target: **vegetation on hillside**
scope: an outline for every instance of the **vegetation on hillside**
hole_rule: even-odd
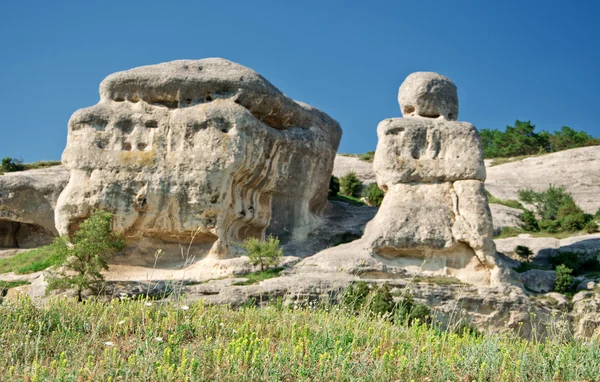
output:
[[[596,341],[569,340],[559,333],[544,341],[525,341],[510,333],[480,335],[464,326],[462,330],[443,330],[417,321],[401,323],[364,311],[326,305],[285,306],[277,301],[264,308],[234,309],[197,303],[186,305],[178,301],[162,304],[147,301],[116,300],[109,304],[92,301],[74,304],[70,299],[53,299],[42,307],[24,298],[14,302],[8,301],[0,306],[0,380],[48,381],[53,380],[69,381],[86,380],[108,381],[127,380],[191,381],[221,380],[254,381],[310,380],[335,381],[357,380],[366,381],[489,381],[598,380],[600,376],[600,344]]]
[[[362,187],[362,182],[358,177],[355,172],[351,171],[344,175],[340,179],[340,193],[341,193],[347,196],[358,197],[360,196],[360,191]]]
[[[555,187],[551,184],[545,191],[539,192],[531,190],[519,190],[519,199],[525,203],[533,205],[535,211],[526,211],[519,216],[522,222],[521,227],[527,231],[545,231],[550,233],[563,232],[575,232],[585,230],[589,232],[593,232],[598,230],[598,226],[593,215],[585,213],[575,202],[571,194],[567,192],[564,187]]]
[[[600,139],[591,136],[585,132],[581,131],[576,131],[569,127],[563,126],[560,130],[553,133],[545,131],[535,132],[535,126],[529,121],[521,121],[517,120],[513,126],[506,126],[505,132],[495,129],[481,129],[480,134],[485,158],[490,158],[522,156],[527,156],[560,151],[573,148],[596,145],[600,145]]]
[[[43,161],[24,164],[20,159],[13,158],[9,157],[2,158],[0,165],[0,174],[10,172],[14,172],[28,170],[33,169],[44,168],[58,165],[61,163],[58,161]]]
[[[366,200],[369,205],[374,206],[380,206],[382,202],[385,195],[384,191],[380,189],[376,183],[371,183],[364,188],[362,192],[362,197]]]

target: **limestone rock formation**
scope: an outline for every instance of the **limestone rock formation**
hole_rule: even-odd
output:
[[[533,189],[537,191],[545,191],[549,185],[564,186],[573,196],[577,204],[587,213],[593,214],[600,209],[600,198],[598,198],[598,190],[600,186],[600,146],[593,146],[567,150],[549,154],[537,156],[499,165],[492,165],[487,167],[486,189],[497,198],[517,200],[519,189]]]
[[[48,244],[57,234],[54,223],[54,209],[60,193],[69,180],[69,173],[61,166],[9,173],[0,176],[0,248],[30,248]]]
[[[496,263],[492,218],[483,186],[485,170],[478,132],[472,124],[454,121],[458,114],[458,99],[455,85],[448,79],[435,73],[414,73],[409,76],[400,88],[399,96],[400,106],[405,118],[386,119],[379,124],[377,131],[379,141],[373,162],[378,184],[387,193],[377,216],[367,225],[363,239],[374,256],[397,266],[453,275],[462,280],[478,284],[487,284],[498,279],[499,268]]]
[[[241,240],[248,236],[262,236],[266,230],[285,239],[308,231],[328,209],[327,192],[334,159],[341,135],[339,124],[324,113],[310,106],[290,99],[253,70],[223,59],[212,58],[200,60],[183,60],[141,67],[110,75],[100,84],[100,101],[97,105],[76,111],[69,121],[67,143],[62,159],[72,178],[57,202],[56,227],[61,234],[72,234],[82,220],[89,216],[95,207],[114,212],[114,229],[139,242],[141,238],[167,243],[189,243],[191,233],[197,232],[195,244],[220,256],[230,255],[230,242]]]

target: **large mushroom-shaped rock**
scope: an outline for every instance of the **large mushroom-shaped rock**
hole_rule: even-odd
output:
[[[54,209],[59,196],[69,179],[69,174],[61,165],[48,168],[8,173],[0,176],[0,248],[30,248],[51,243],[53,237],[58,234],[54,224]]]
[[[499,280],[501,271],[497,265],[491,214],[483,186],[485,170],[481,145],[478,133],[474,126],[468,123],[454,121],[459,112],[455,85],[447,78],[435,73],[415,73],[410,75],[400,87],[399,98],[404,118],[387,119],[380,123],[377,130],[379,140],[374,160],[374,167],[378,184],[386,193],[381,208],[373,220],[367,225],[363,239],[371,250],[373,256],[396,266],[416,267],[420,270],[453,275],[464,281],[480,284],[488,284]]]
[[[114,213],[114,228],[133,242],[145,238],[163,243],[189,243],[191,235],[195,233],[195,243],[220,256],[230,255],[230,243],[251,236],[262,236],[267,231],[285,239],[321,221],[320,216],[326,212],[328,184],[341,134],[339,124],[323,112],[289,98],[253,70],[223,59],[213,58],[200,60],[183,60],[136,68],[108,76],[100,85],[100,101],[97,105],[76,111],[69,121],[67,143],[62,159],[72,178],[57,202],[56,225],[61,234],[72,234],[82,220],[89,216],[96,207]]]

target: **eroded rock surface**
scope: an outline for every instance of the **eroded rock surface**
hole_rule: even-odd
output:
[[[378,142],[374,163],[378,185],[387,192],[378,214],[367,226],[363,240],[372,251],[373,256],[384,258],[398,266],[420,267],[420,271],[428,271],[454,275],[462,280],[478,284],[498,282],[499,273],[493,240],[492,218],[483,186],[486,175],[478,132],[472,124],[454,121],[458,113],[458,100],[455,86],[449,79],[434,73],[416,73],[409,76],[400,88],[399,99],[404,118],[395,118],[382,121],[377,128]]]
[[[54,224],[54,211],[58,197],[69,180],[69,173],[61,166],[9,173],[0,176],[0,248],[31,248],[47,244],[58,234]]]
[[[213,58],[201,60],[182,60],[132,69],[110,75],[100,85],[100,101],[97,105],[76,111],[70,119],[67,144],[61,160],[71,174],[70,182],[59,198],[56,216],[56,227],[61,234],[72,234],[82,220],[89,216],[95,207],[114,212],[114,229],[139,243],[143,237],[150,242],[188,244],[192,233],[197,231],[197,246],[221,257],[231,255],[230,243],[251,236],[263,236],[266,230],[285,239],[319,223],[328,206],[327,192],[334,159],[341,135],[339,124],[324,113],[308,105],[291,100],[253,70],[223,59]]]

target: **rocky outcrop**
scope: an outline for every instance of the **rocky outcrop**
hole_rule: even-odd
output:
[[[342,134],[338,123],[322,112],[308,105],[291,100],[253,70],[223,59],[213,58],[195,61],[183,60],[142,67],[110,75],[100,84],[100,101],[97,105],[76,111],[69,121],[67,142],[62,161],[71,174],[70,181],[59,199],[56,214],[56,227],[61,234],[72,234],[93,209],[101,208],[114,213],[114,228],[140,247],[143,238],[152,242],[186,244],[195,233],[194,246],[224,258],[231,254],[230,243],[252,236],[263,236],[267,230],[285,240],[297,235],[307,235],[328,208],[327,193],[334,157]]]
[[[564,186],[573,196],[576,202],[587,213],[595,213],[600,207],[600,198],[598,198],[598,191],[600,184],[600,145],[574,149],[528,158],[506,164],[487,166],[487,172],[486,189],[494,196],[503,199],[518,200],[518,191],[522,189],[533,189],[539,192],[547,189],[549,185]]]
[[[400,106],[405,118],[386,119],[377,127],[378,143],[374,161],[374,167],[379,187],[387,192],[377,215],[367,226],[363,240],[372,250],[373,256],[391,261],[397,266],[405,266],[419,270],[453,275],[462,280],[478,284],[499,283],[499,271],[495,255],[492,220],[483,185],[486,175],[478,132],[472,124],[455,121],[458,114],[458,100],[454,84],[448,79],[435,73],[412,73],[400,87],[399,96]]]
[[[30,248],[48,244],[58,234],[54,224],[54,210],[60,193],[69,180],[69,174],[61,165],[48,168],[8,173],[0,176],[0,248]]]
[[[553,292],[556,281],[556,272],[551,270],[544,270],[534,269],[521,273],[520,276],[525,287],[531,291],[539,293]]]

